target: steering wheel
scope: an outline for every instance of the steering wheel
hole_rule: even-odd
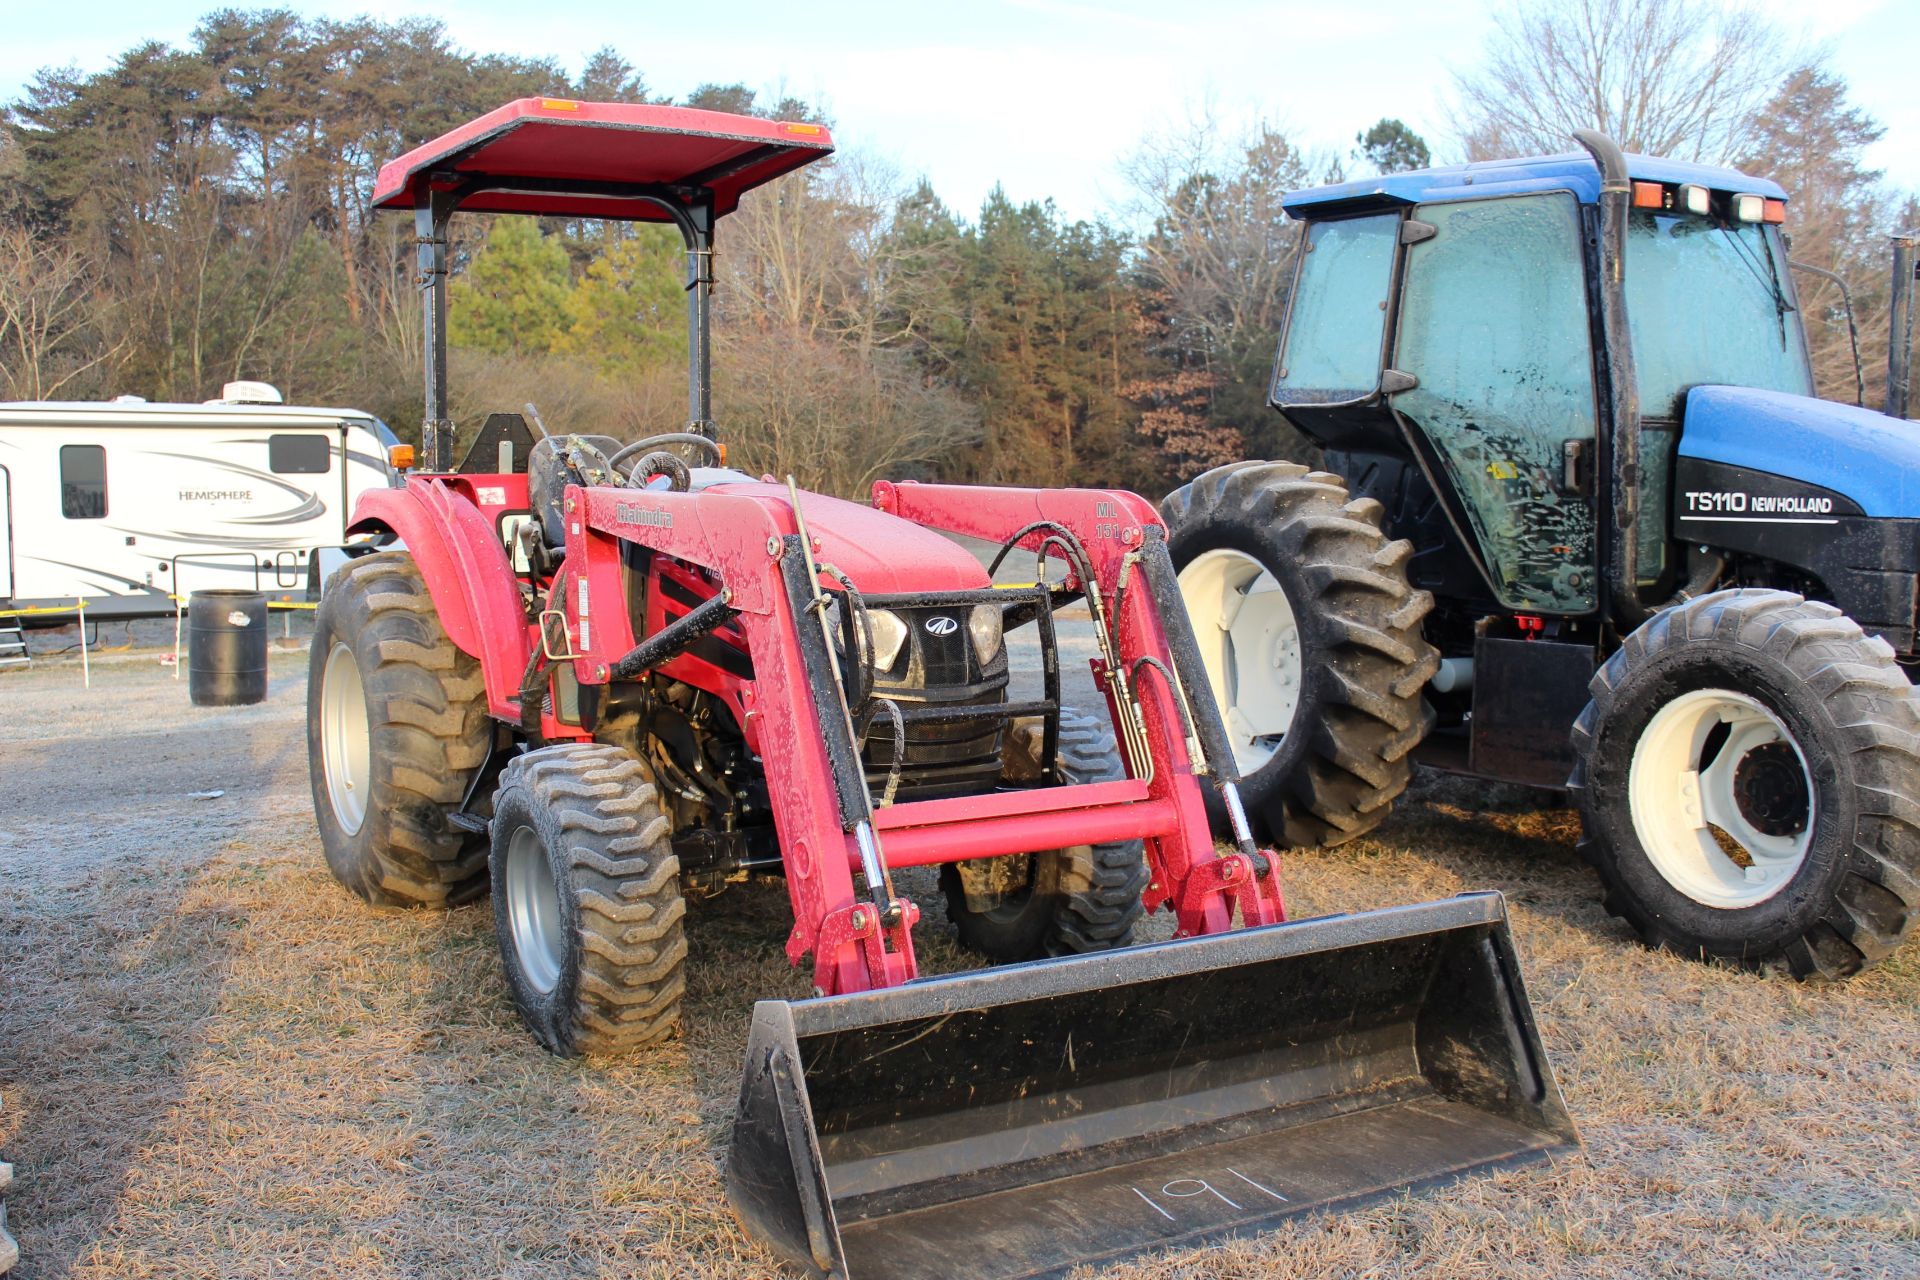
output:
[[[616,473],[625,475],[628,484],[637,487],[644,485],[653,475],[666,474],[674,491],[685,492],[691,483],[686,463],[676,455],[665,450],[670,446],[691,446],[704,452],[714,465],[720,464],[720,448],[716,441],[704,435],[693,432],[673,432],[646,437],[628,444],[616,451],[608,461]],[[631,468],[623,468],[623,463],[639,455]]]

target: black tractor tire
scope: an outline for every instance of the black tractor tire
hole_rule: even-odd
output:
[[[1244,768],[1240,794],[1256,836],[1298,847],[1333,846],[1363,835],[1381,823],[1412,779],[1412,753],[1434,721],[1422,691],[1438,667],[1438,654],[1425,640],[1420,626],[1434,604],[1431,593],[1411,587],[1406,573],[1413,546],[1383,532],[1384,507],[1372,498],[1353,499],[1340,477],[1287,462],[1247,462],[1214,468],[1166,497],[1161,505],[1171,555],[1203,654],[1217,652],[1212,690],[1235,745],[1256,740],[1235,724],[1238,672],[1225,656],[1231,641],[1217,640],[1223,600],[1207,601],[1210,565],[1258,565],[1277,585],[1292,613],[1298,694],[1283,730],[1258,736],[1278,740],[1268,758]],[[1248,665],[1260,669],[1281,664],[1261,657]]]
[[[670,823],[646,766],[623,747],[567,742],[528,752],[509,762],[494,801],[491,866],[497,934],[509,986],[524,1023],[542,1045],[560,1057],[619,1054],[662,1041],[679,1028],[686,951],[679,863],[670,846]]]
[[[1149,876],[1140,840],[1077,846],[993,860],[1021,884],[1008,888],[995,906],[983,911],[970,910],[959,870],[952,864],[942,865],[940,880],[948,914],[962,945],[999,964],[1100,951],[1126,945],[1141,911],[1141,894]],[[1065,708],[1061,714],[1057,760],[1062,784],[1075,785],[1126,777],[1112,733],[1106,722]],[[1016,728],[1009,750],[1024,752],[1035,758],[1026,763],[1037,775],[1040,734],[1037,723]]]
[[[1755,969],[1783,962],[1799,980],[1845,978],[1887,957],[1914,928],[1920,903],[1920,702],[1887,645],[1830,605],[1772,589],[1718,591],[1666,609],[1635,630],[1592,678],[1590,703],[1572,731],[1577,763],[1571,784],[1585,822],[1580,851],[1600,875],[1607,909],[1627,922],[1648,946]],[[1764,839],[1780,842],[1779,860],[1763,862],[1747,850]],[[1689,716],[1715,714],[1720,722],[1688,735]],[[1675,770],[1671,750],[1689,753]]]
[[[485,840],[450,823],[474,777],[485,764],[493,734],[479,662],[453,645],[440,621],[418,568],[405,552],[383,552],[357,558],[335,573],[318,609],[310,652],[307,719],[310,780],[325,859],[337,881],[371,904],[382,907],[447,907],[475,900],[487,891]],[[357,766],[342,761],[340,744],[364,732],[366,749]],[[330,680],[339,682],[338,701],[330,700]]]

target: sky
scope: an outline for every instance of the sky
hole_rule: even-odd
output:
[[[1473,68],[1501,10],[1486,0],[1343,0],[1312,5],[1265,0],[970,0],[963,4],[730,0],[728,4],[494,0],[277,0],[306,14],[438,17],[458,44],[473,51],[555,56],[575,74],[593,50],[609,43],[640,69],[653,95],[680,97],[703,82],[741,82],[771,94],[790,94],[824,105],[842,150],[874,158],[907,181],[925,175],[951,208],[970,215],[997,182],[1017,201],[1051,197],[1068,217],[1126,217],[1130,192],[1123,164],[1156,137],[1183,134],[1195,120],[1211,116],[1231,136],[1265,120],[1325,159],[1351,151],[1355,134],[1382,117],[1399,117],[1428,139],[1439,159],[1458,158],[1451,109],[1453,72]],[[1822,53],[1888,133],[1867,157],[1896,187],[1920,191],[1920,95],[1913,94],[1913,51],[1920,46],[1920,3],[1915,0],[1756,0],[1804,48]],[[73,65],[96,72],[141,40],[186,43],[198,18],[220,0],[94,0],[78,9],[26,0],[0,0],[0,90],[14,100],[40,67]]]

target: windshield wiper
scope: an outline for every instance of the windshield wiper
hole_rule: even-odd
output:
[[[1758,282],[1771,293],[1776,309],[1776,318],[1782,320],[1788,313],[1797,309],[1787,299],[1779,283],[1778,272],[1772,256],[1771,247],[1763,242],[1767,255],[1766,263],[1761,263],[1750,247],[1744,243],[1740,235],[1730,225],[1717,228],[1734,247],[1736,252]]]

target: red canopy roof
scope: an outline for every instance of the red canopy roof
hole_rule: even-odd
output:
[[[644,201],[566,189],[568,185],[621,184],[695,185],[712,190],[715,217],[733,211],[742,193],[832,152],[832,140],[825,126],[769,120],[673,106],[599,103],[530,97],[511,102],[397,158],[381,168],[373,195],[376,208],[409,209],[431,174],[448,172],[538,182],[544,190],[477,191],[460,203],[461,210],[652,221],[670,220],[660,209]]]

